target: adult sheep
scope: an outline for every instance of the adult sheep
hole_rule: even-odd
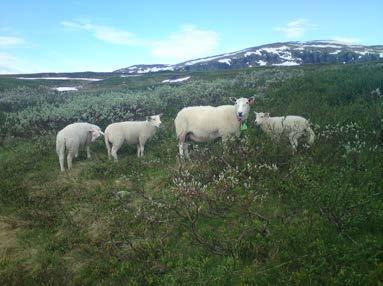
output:
[[[308,144],[312,145],[315,139],[315,135],[313,131],[310,126],[309,122],[304,118],[300,116],[292,116],[274,117],[270,117],[270,113],[259,113],[255,112],[256,115],[255,124],[259,125],[263,131],[274,139],[279,140],[283,136],[287,137],[293,149],[293,153],[295,153],[298,146],[299,139],[305,136]]]
[[[235,105],[224,105],[216,107],[210,106],[200,106],[186,107],[179,111],[174,121],[177,136],[179,143],[179,152],[180,156],[189,159],[188,146],[190,141],[197,142],[206,142],[218,138],[222,138],[223,142],[227,140],[229,136],[235,135],[239,136],[241,124],[247,119],[250,110],[250,106],[255,102],[254,97],[237,99],[233,97],[229,98]]]
[[[118,160],[117,153],[120,148],[124,143],[137,145],[137,157],[142,157],[144,153],[144,148],[146,141],[153,137],[157,129],[161,124],[160,118],[162,114],[147,117],[146,121],[129,121],[113,123],[107,126],[105,130],[105,143],[107,148],[109,160],[113,157],[116,161]]]
[[[65,154],[65,150],[67,150],[67,160],[68,170],[72,169],[72,164],[73,158],[78,156],[79,149],[86,148],[87,152],[87,157],[90,158],[91,157],[89,145],[102,135],[104,135],[100,128],[96,125],[88,123],[74,123],[67,126],[59,131],[56,137],[56,151],[59,158],[60,165],[61,171],[65,171],[64,162]]]

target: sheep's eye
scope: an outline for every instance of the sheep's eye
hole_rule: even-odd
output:
[[[246,102],[246,104],[249,104],[249,102]]]

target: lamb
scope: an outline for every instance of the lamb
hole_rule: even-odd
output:
[[[216,107],[210,106],[200,106],[186,107],[179,111],[174,121],[177,136],[179,143],[179,153],[181,158],[189,159],[188,145],[190,141],[199,142],[206,142],[221,137],[224,143],[231,135],[239,136],[240,132],[240,126],[247,118],[251,106],[255,101],[254,97],[237,99],[231,96],[230,100],[236,104],[232,105],[224,105]]]
[[[91,159],[90,149],[89,145],[102,135],[104,135],[100,128],[96,125],[88,123],[74,123],[67,126],[59,131],[56,137],[56,151],[59,158],[60,168],[62,172],[65,171],[64,162],[65,153],[65,149],[68,151],[67,158],[68,171],[72,168],[72,162],[73,158],[78,156],[79,148],[86,148],[87,152],[87,157]]]
[[[111,161],[112,156],[116,162],[118,160],[117,153],[120,148],[123,144],[125,142],[129,144],[137,144],[137,157],[143,157],[144,153],[144,148],[146,141],[153,137],[156,131],[156,128],[160,127],[161,123],[160,116],[161,118],[162,114],[147,117],[146,121],[129,121],[113,123],[107,126],[105,130],[105,142],[107,149],[108,153],[108,157]]]
[[[293,153],[295,153],[298,146],[298,141],[301,137],[306,136],[307,142],[311,145],[313,144],[315,139],[315,135],[313,131],[310,127],[309,122],[304,118],[300,116],[270,117],[270,113],[259,113],[255,112],[256,115],[255,124],[259,125],[263,131],[274,139],[279,140],[283,136],[287,136],[291,145],[293,149]]]

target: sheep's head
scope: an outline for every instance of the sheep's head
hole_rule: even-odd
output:
[[[90,130],[91,136],[91,141],[93,142],[97,139],[102,135],[104,135],[104,134],[98,126],[93,126],[93,128],[92,126]]]
[[[263,123],[266,120],[270,118],[270,113],[266,113],[260,112],[261,113],[254,112],[255,116],[256,114],[255,124],[259,125]]]
[[[162,114],[157,114],[159,115],[155,115],[147,117],[147,121],[154,125],[156,127],[160,127],[161,123],[160,116],[161,118]]]
[[[246,120],[249,112],[250,110],[250,105],[254,104],[256,102],[255,101],[254,97],[246,98],[240,98],[238,99],[234,97],[231,97],[230,100],[235,103],[235,105],[234,103],[237,120],[241,122]]]

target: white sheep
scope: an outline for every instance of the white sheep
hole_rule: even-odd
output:
[[[87,157],[90,158],[91,157],[89,145],[102,135],[104,135],[99,126],[88,123],[74,123],[67,126],[59,131],[56,137],[56,151],[59,158],[60,165],[61,171],[65,171],[64,163],[65,151],[67,149],[67,158],[68,170],[72,169],[72,162],[73,158],[78,156],[79,148],[86,148],[87,152]]]
[[[107,148],[108,154],[108,158],[112,160],[112,156],[117,162],[117,153],[120,148],[124,143],[137,145],[137,157],[142,157],[144,153],[144,148],[146,141],[153,137],[155,133],[157,128],[160,126],[161,122],[160,118],[162,114],[147,117],[146,121],[129,121],[113,123],[107,126],[105,130],[105,143]]]
[[[177,115],[174,121],[177,136],[179,143],[179,153],[181,158],[189,159],[188,146],[190,141],[199,142],[206,142],[220,137],[225,142],[229,136],[236,135],[237,137],[240,133],[241,124],[246,120],[250,109],[250,105],[255,102],[254,98],[241,98],[237,99],[233,97],[229,99],[236,104],[232,105],[224,105],[216,107],[210,106],[196,106],[183,108]]]
[[[315,135],[313,131],[310,126],[309,122],[304,118],[300,116],[292,116],[274,117],[270,117],[270,113],[259,113],[255,112],[256,115],[255,124],[259,125],[263,131],[274,139],[278,140],[285,135],[288,139],[293,149],[293,153],[295,153],[298,146],[298,141],[301,137],[305,136],[309,145],[313,144],[315,139]]]

